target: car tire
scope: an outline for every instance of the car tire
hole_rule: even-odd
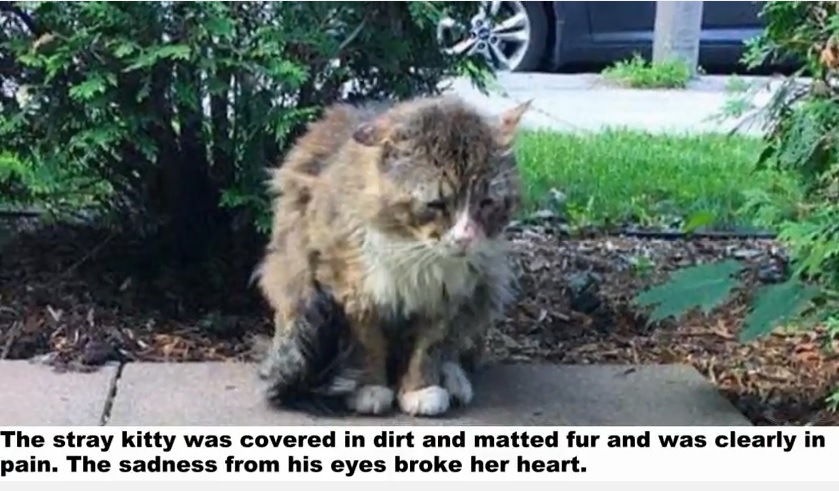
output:
[[[549,16],[542,2],[526,1],[521,2],[530,24],[530,36],[527,46],[520,62],[515,66],[511,68],[510,72],[524,72],[533,71],[541,68],[544,61],[544,56],[549,40],[548,24]]]

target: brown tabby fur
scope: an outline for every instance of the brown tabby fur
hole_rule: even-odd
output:
[[[512,149],[515,132],[529,102],[508,111],[497,121],[489,120],[455,98],[423,98],[380,109],[335,105],[300,138],[272,179],[272,188],[276,193],[272,235],[264,258],[256,273],[260,290],[274,311],[276,329],[272,351],[263,366],[262,375],[272,382],[272,400],[292,399],[299,391],[337,396],[357,413],[380,414],[389,410],[395,398],[404,413],[429,416],[445,413],[453,402],[467,405],[474,395],[466,371],[479,361],[486,328],[511,299],[515,280],[501,232],[520,203],[519,177]],[[452,245],[455,229],[468,248]]]

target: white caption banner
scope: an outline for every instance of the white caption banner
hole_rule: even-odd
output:
[[[839,427],[512,427],[296,426],[292,427],[0,427],[0,482],[17,481],[307,481],[393,480],[636,481],[839,481],[839,476],[833,467],[839,443]]]

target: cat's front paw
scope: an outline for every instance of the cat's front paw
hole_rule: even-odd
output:
[[[442,387],[438,386],[430,386],[414,391],[405,392],[399,395],[399,404],[400,408],[403,412],[412,416],[438,416],[448,411],[450,404],[450,395],[448,391]]]
[[[394,396],[394,392],[389,387],[374,385],[367,385],[361,387],[350,395],[347,400],[347,404],[351,410],[361,414],[369,414],[378,415],[387,412],[392,406]]]
[[[465,406],[471,402],[474,396],[474,391],[468,376],[459,363],[453,362],[445,362],[442,366],[442,385],[458,403]]]

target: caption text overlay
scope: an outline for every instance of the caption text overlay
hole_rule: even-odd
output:
[[[828,456],[835,455],[839,428],[743,427],[671,427],[648,429],[636,427],[311,427],[136,427],[22,428],[0,427],[0,481],[37,481],[98,480],[114,481],[161,480],[386,480],[395,478],[413,480],[635,480],[741,480],[794,478],[795,468],[824,469],[825,476],[808,472],[808,477],[831,479]]]

